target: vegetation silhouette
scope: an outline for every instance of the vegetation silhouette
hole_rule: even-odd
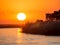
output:
[[[46,21],[40,20],[38,20],[34,23],[26,23],[26,24],[23,28],[22,32],[24,33],[33,34],[45,35],[56,36],[60,36],[60,10],[58,11],[54,11],[54,13],[50,13],[52,14],[48,13],[46,15]]]

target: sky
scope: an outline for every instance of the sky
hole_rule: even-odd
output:
[[[29,20],[29,22],[33,22],[37,20],[37,19],[41,20],[45,20],[46,19],[45,16],[46,13],[53,13],[53,11],[58,11],[60,8],[60,0],[0,0],[0,24],[18,24],[22,23],[20,24],[28,22]],[[22,21],[17,20],[17,18],[16,18],[18,13],[20,13],[23,12],[25,13],[27,17],[26,20]]]

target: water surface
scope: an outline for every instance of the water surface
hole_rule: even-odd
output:
[[[60,36],[49,36],[39,35],[35,35],[29,34],[21,33],[22,29],[20,28],[1,28],[0,31],[0,45],[60,45]]]

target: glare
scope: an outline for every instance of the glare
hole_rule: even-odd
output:
[[[17,19],[20,20],[25,20],[26,18],[26,14],[24,13],[18,13],[17,15]]]

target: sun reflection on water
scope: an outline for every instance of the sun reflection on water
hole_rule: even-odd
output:
[[[23,42],[19,39],[23,37],[22,32],[22,28],[18,28],[17,35],[17,43]]]

